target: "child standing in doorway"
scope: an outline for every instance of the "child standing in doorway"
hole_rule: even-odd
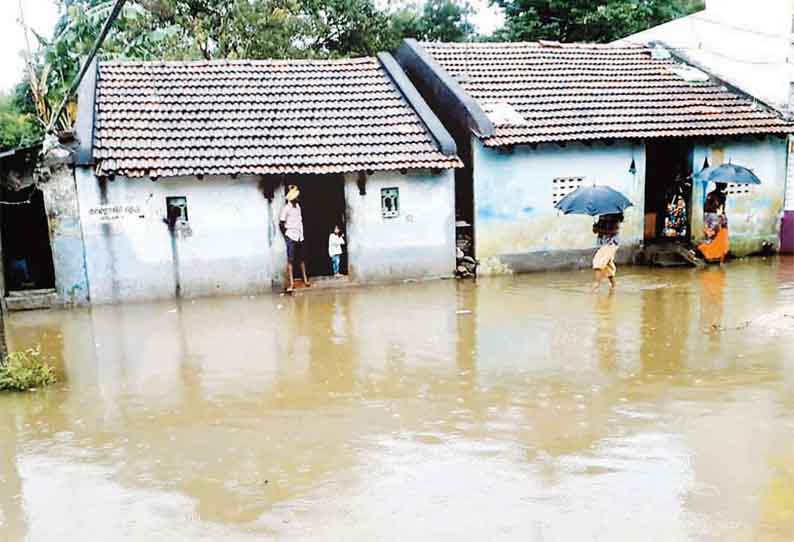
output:
[[[336,225],[333,232],[330,234],[328,244],[328,250],[331,261],[332,270],[335,277],[340,276],[340,266],[342,251],[343,253],[342,247],[345,243],[344,235],[341,231],[339,225]]]

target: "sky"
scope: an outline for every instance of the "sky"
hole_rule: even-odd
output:
[[[25,47],[24,34],[18,22],[20,10],[19,0],[0,0],[3,5],[10,4],[10,16],[4,15],[0,17],[0,36],[2,36],[2,47],[0,47],[0,91],[8,91],[23,77],[24,63],[20,53]],[[58,10],[54,0],[22,0],[25,19],[30,28],[46,36],[50,34],[58,18]],[[35,38],[31,36],[33,46],[35,47]]]
[[[0,91],[9,91],[18,83],[23,75],[24,62],[19,52],[25,48],[24,35],[18,22],[20,11],[19,6],[20,0],[0,0],[1,4],[10,4],[11,16],[0,16],[0,36],[2,36],[2,47],[0,47]],[[21,0],[24,10],[25,20],[30,28],[48,37],[58,18],[58,10],[55,0]],[[469,0],[476,10],[476,14],[473,20],[479,31],[486,34],[493,32],[501,24],[502,18],[500,13],[489,5],[487,0]],[[35,47],[35,41],[31,44]]]

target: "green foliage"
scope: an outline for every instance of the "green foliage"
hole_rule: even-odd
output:
[[[4,363],[0,364],[0,391],[25,391],[53,384],[57,381],[55,369],[47,363],[38,347],[21,351],[10,353]]]
[[[136,20],[136,28],[141,29],[148,40],[141,41],[144,50],[135,52],[134,58],[188,59],[290,57],[296,48],[294,38],[300,35],[305,24],[299,16],[299,3],[295,0],[139,0],[138,5],[143,9],[141,18]],[[119,27],[118,34],[124,34],[126,29]],[[113,54],[111,42],[107,53]]]
[[[15,101],[14,96],[4,94],[0,94],[0,152],[6,150],[35,143],[40,139],[40,129],[37,125],[34,117],[29,113],[24,112]]]
[[[432,41],[455,42],[472,40],[476,38],[475,28],[471,21],[474,11],[471,5],[464,0],[426,0],[421,10],[415,4],[408,4],[389,14],[390,35],[385,44],[384,50],[395,50],[404,38],[414,38],[424,41]]]
[[[567,42],[610,42],[704,8],[702,0],[495,0],[491,1],[504,9],[506,26],[496,35],[496,39],[512,41],[532,41],[543,39]]]
[[[390,38],[390,26],[387,14],[376,8],[372,0],[303,0],[302,9],[308,23],[304,39],[305,54],[312,56],[328,56],[332,57],[373,55],[389,46]]]
[[[469,18],[475,13],[472,7],[468,2],[461,2],[453,0],[426,0],[420,22],[420,38],[427,41],[456,42],[465,41],[474,35],[475,29]]]

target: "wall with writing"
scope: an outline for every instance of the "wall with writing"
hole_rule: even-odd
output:
[[[212,177],[201,180],[194,178],[179,178],[160,180],[118,178],[111,182],[96,179],[90,170],[78,170],[79,197],[86,249],[86,265],[92,303],[105,303],[227,294],[249,294],[271,290],[275,274],[269,232],[273,227],[273,213],[255,178]],[[169,223],[167,205],[168,198],[185,198],[188,220],[177,224]]]

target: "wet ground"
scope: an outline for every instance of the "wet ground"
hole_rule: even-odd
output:
[[[47,391],[0,395],[0,540],[45,542],[56,540],[107,541],[508,541],[789,541],[794,539],[794,259],[756,259],[706,271],[622,269],[618,293],[589,294],[587,272],[540,274],[484,280],[477,285],[447,281],[280,297],[235,298],[14,314],[7,325],[13,347],[41,344],[63,371],[66,380]]]

